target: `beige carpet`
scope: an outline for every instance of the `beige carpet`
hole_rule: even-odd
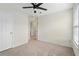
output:
[[[9,49],[2,52],[0,52],[0,56],[74,56],[74,54],[72,48],[62,46],[54,44],[51,44],[44,42],[36,40],[33,40],[29,41],[29,43],[18,47]]]

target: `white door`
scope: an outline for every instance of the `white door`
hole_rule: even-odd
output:
[[[9,15],[6,13],[7,14],[3,13],[1,14],[0,15],[0,51],[7,50],[5,49],[11,48],[12,40],[12,22],[11,15]]]

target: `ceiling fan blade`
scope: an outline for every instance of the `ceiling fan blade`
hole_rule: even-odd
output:
[[[45,10],[46,12],[47,9],[41,7],[37,7],[37,9]]]
[[[29,7],[21,7],[24,8],[34,8],[31,6]]]
[[[30,3],[34,6],[36,5],[34,3]]]
[[[38,3],[37,6],[38,7],[44,3]]]

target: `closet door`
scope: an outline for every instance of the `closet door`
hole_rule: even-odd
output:
[[[11,39],[12,41],[12,22],[11,15],[9,15],[6,13],[7,14],[3,13],[1,14],[0,15],[0,51],[7,50],[5,49],[11,48],[11,43],[12,45],[11,41],[12,43]]]
[[[13,48],[27,43],[29,38],[29,34],[28,25],[28,19],[27,15],[15,13],[14,16],[13,31],[13,35],[12,46]]]

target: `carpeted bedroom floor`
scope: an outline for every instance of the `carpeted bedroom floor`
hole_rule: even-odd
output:
[[[67,47],[54,44],[51,44],[37,40],[30,40],[29,43],[23,45],[15,48],[13,48],[0,52],[0,56],[74,56],[74,53],[72,48]]]

